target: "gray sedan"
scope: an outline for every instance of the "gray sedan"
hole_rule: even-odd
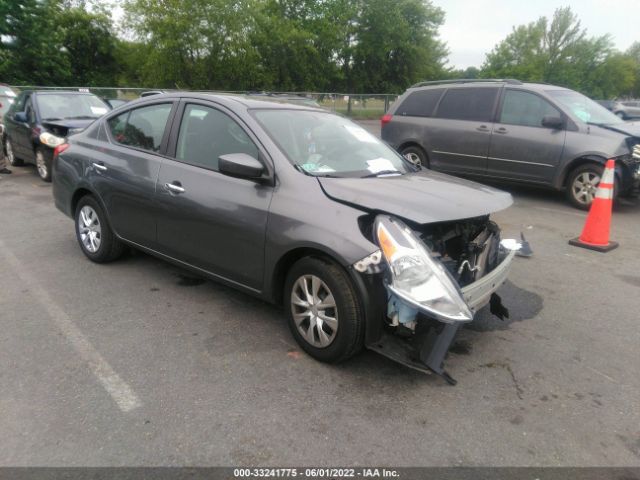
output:
[[[115,261],[127,247],[137,248],[206,277],[283,306],[293,336],[307,353],[324,362],[344,361],[364,346],[421,371],[436,372],[452,383],[442,361],[460,325],[473,321],[475,312],[487,304],[497,316],[509,315],[495,292],[506,279],[514,251],[501,245],[500,230],[489,218],[490,213],[508,207],[512,201],[508,193],[416,167],[359,126],[342,117],[319,109],[240,97],[177,92],[139,99],[109,114],[56,148],[53,170],[53,193],[57,207],[73,219],[80,249],[92,262]]]

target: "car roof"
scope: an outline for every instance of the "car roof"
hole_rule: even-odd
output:
[[[285,99],[279,99],[275,97],[251,95],[241,95],[218,93],[197,92],[183,91],[177,91],[143,97],[128,103],[128,105],[133,105],[139,103],[145,103],[161,99],[172,99],[189,98],[207,100],[214,100],[226,105],[230,106],[239,104],[244,106],[248,109],[312,110],[327,113],[325,109],[307,105],[301,105],[300,102],[292,103],[287,103]]]
[[[457,80],[448,80],[428,82],[422,82],[414,85],[408,90],[417,90],[433,88],[460,88],[498,86],[523,87],[526,89],[538,91],[547,90],[571,90],[564,87],[540,82],[523,82],[512,79],[459,79]]]

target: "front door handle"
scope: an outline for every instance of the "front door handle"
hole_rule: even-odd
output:
[[[485,125],[481,125],[475,130],[482,132],[489,132],[489,128]]]
[[[172,193],[178,194],[186,192],[185,191],[185,189],[181,186],[180,182],[175,181],[172,183],[165,183],[164,185],[165,189]]]
[[[107,171],[107,167],[100,163],[93,162],[92,165],[94,168],[95,169],[102,172]]]

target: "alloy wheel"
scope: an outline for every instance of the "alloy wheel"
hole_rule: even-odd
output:
[[[86,205],[79,211],[78,227],[81,241],[86,250],[91,253],[96,253],[100,247],[102,236],[100,221],[97,214],[93,208],[87,205]]]
[[[572,191],[575,198],[579,203],[586,205],[591,204],[595,197],[598,185],[600,183],[601,177],[597,173],[590,171],[585,171],[576,177],[572,185]]]
[[[409,153],[404,154],[404,156],[408,161],[417,166],[421,166],[421,161],[420,157],[417,153],[411,152],[407,152]]]
[[[338,328],[338,315],[336,301],[328,286],[318,277],[310,274],[299,277],[293,285],[291,297],[291,306],[294,322],[301,335],[309,344],[317,348],[324,348],[330,345],[335,339]]]
[[[36,163],[37,169],[39,174],[42,179],[46,179],[48,175],[48,168],[43,153],[39,149],[36,153]]]
[[[7,158],[9,162],[12,166],[16,166],[16,161],[14,153],[12,147],[11,143],[8,139],[6,142],[6,146]]]

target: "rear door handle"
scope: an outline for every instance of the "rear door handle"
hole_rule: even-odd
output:
[[[508,133],[508,130],[506,128],[502,127],[501,127],[496,130],[496,133],[504,134]]]
[[[92,165],[96,170],[104,172],[105,171],[107,171],[107,167],[100,163],[93,162]]]
[[[485,125],[481,125],[475,130],[482,132],[489,132],[489,128]]]
[[[164,185],[165,189],[172,193],[178,194],[186,192],[184,191],[186,190],[182,187],[180,182],[176,181],[175,181],[171,183],[165,183]]]

